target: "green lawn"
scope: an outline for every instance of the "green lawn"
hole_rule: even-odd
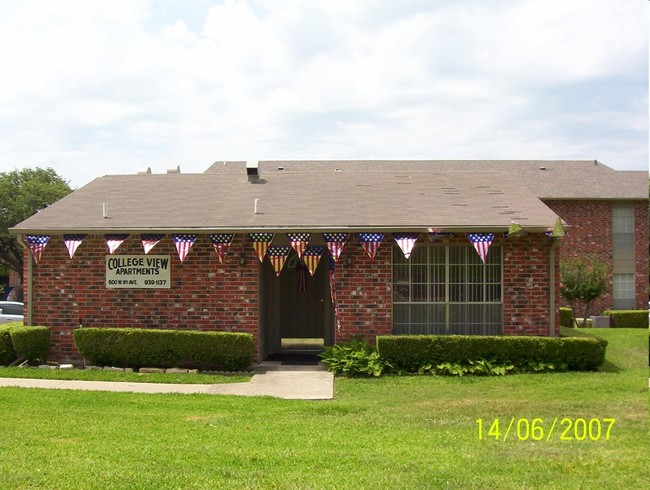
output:
[[[644,488],[650,480],[650,468],[647,463],[648,419],[647,331],[610,329],[593,331],[610,341],[604,372],[592,373],[563,373],[480,378],[388,377],[377,379],[336,379],[336,400],[319,402],[204,395],[149,395],[0,388],[0,488],[152,488],[377,488]],[[517,440],[516,429],[505,442],[491,437],[478,438],[476,419],[482,418],[487,426],[497,417],[502,423],[502,440],[510,420],[537,418],[543,419],[547,436],[553,419],[558,418],[556,430],[548,441]],[[561,418],[616,419],[608,439],[577,441],[561,441]]]

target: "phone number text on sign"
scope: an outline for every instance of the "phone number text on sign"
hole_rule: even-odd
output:
[[[597,441],[610,439],[612,428],[615,422],[615,418],[592,418],[588,419],[582,418],[561,418],[555,417],[552,421],[539,418],[530,419],[513,417],[509,420],[501,421],[497,418],[490,422],[480,418],[476,420],[479,440],[488,439],[504,442],[508,439],[522,441],[539,441],[548,442],[552,440],[567,441]]]
[[[130,288],[141,289],[171,288],[170,271],[170,259],[169,255],[136,256],[118,255],[106,256],[106,288]]]

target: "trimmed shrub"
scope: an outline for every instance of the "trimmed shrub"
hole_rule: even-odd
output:
[[[470,361],[486,360],[499,365],[513,365],[515,369],[525,369],[533,363],[552,364],[556,369],[583,370],[596,370],[604,361],[607,342],[597,338],[581,338],[567,337],[559,338],[512,336],[471,336],[449,335],[405,335],[403,336],[377,336],[377,345],[378,351],[383,360],[398,371],[417,372],[424,367],[448,363],[466,364]]]
[[[573,319],[573,310],[569,307],[560,307],[559,311],[560,315],[560,325],[566,327],[571,328],[575,326]]]
[[[13,346],[10,333],[13,328],[15,328],[14,324],[6,324],[0,326],[0,365],[8,365],[17,359],[16,352]]]
[[[18,358],[24,357],[31,362],[38,359],[45,360],[49,351],[50,345],[50,328],[42,326],[32,326],[28,327],[20,326],[16,326],[11,329],[10,334],[14,349]]]
[[[611,320],[611,327],[618,328],[648,328],[648,310],[606,310],[603,315],[609,316]]]
[[[189,367],[203,369],[230,370],[242,370],[249,366],[253,358],[254,344],[252,335],[244,333],[224,332],[214,332],[126,328],[78,328],[73,333],[74,341],[81,355],[93,364],[134,368],[147,367]]]

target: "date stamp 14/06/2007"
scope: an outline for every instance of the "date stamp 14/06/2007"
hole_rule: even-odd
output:
[[[615,418],[562,418],[556,417],[552,420],[539,418],[520,418],[512,417],[508,420],[502,420],[495,418],[491,422],[480,418],[476,420],[478,440],[491,439],[503,442],[508,440],[519,441],[539,441],[548,442],[552,440],[567,441],[593,441],[610,440],[615,422]]]

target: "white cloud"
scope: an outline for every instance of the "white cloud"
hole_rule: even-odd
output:
[[[622,2],[615,0],[556,0],[439,2],[254,0],[194,1],[191,8],[178,1],[0,1],[0,63],[4,70],[0,82],[0,171],[22,166],[51,165],[78,186],[103,173],[130,173],[145,165],[161,171],[172,164],[181,164],[184,171],[202,171],[214,160],[255,156],[261,158],[596,158],[622,168],[648,168],[647,90],[648,2]]]

